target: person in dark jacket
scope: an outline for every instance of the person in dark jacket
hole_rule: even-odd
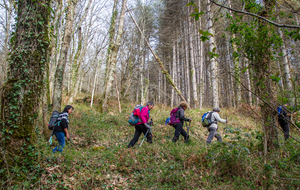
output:
[[[147,142],[151,144],[152,142],[151,126],[148,123],[150,116],[150,110],[153,109],[154,105],[155,104],[151,101],[149,101],[146,106],[142,108],[140,115],[141,122],[138,122],[135,126],[135,133],[133,138],[128,145],[128,149],[129,148],[133,147],[138,140],[142,132],[145,136],[147,134]],[[147,132],[148,131],[148,134]]]
[[[188,104],[185,102],[181,102],[176,113],[176,120],[178,119],[181,121],[178,123],[176,123],[172,126],[175,128],[175,132],[174,136],[172,140],[172,142],[176,142],[179,138],[180,134],[184,137],[185,143],[187,143],[189,139],[189,136],[183,128],[183,124],[185,120],[186,121],[190,122],[191,120],[192,119],[185,118],[184,115],[184,111],[188,108]]]
[[[286,141],[289,137],[290,125],[291,117],[291,113],[287,111],[289,110],[287,108],[288,104],[287,104],[280,106],[277,108],[278,112],[278,122],[284,132],[284,135]]]
[[[65,137],[68,141],[70,137],[69,136],[68,129],[69,123],[68,116],[72,113],[74,109],[72,106],[68,105],[64,108],[64,109],[62,113],[60,113],[53,130],[54,130],[53,133],[56,137],[59,143],[59,146],[56,147],[52,150],[54,154],[56,151],[62,152],[63,149],[65,145]]]

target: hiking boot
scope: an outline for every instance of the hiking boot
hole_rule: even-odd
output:
[[[172,142],[174,142],[175,143],[178,139],[179,138],[173,137]]]
[[[186,144],[189,140],[189,136],[188,134],[185,138],[184,136],[185,142]]]

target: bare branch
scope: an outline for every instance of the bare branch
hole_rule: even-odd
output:
[[[268,19],[263,17],[256,14],[243,11],[234,9],[220,4],[215,2],[214,0],[209,0],[216,5],[227,9],[232,11],[244,14],[253,16],[259,18],[268,22],[273,25],[277,26],[278,27],[294,28],[298,28],[296,29],[300,28],[300,26],[296,25],[295,25],[279,24]]]

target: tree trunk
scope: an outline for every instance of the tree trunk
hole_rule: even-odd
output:
[[[251,86],[250,74],[249,69],[249,61],[246,57],[245,59],[245,67],[248,67],[248,69],[246,69],[245,74],[246,79],[247,83],[248,90],[247,95],[248,93],[247,99],[248,97],[247,103],[250,105],[252,105],[252,96],[251,89],[252,91]]]
[[[183,23],[184,28],[185,44],[185,80],[186,78],[185,83],[186,90],[187,96],[186,94],[187,100],[187,101],[190,105],[190,76],[189,59],[189,47],[188,43],[189,45],[188,31],[188,27],[185,27],[185,24]]]
[[[238,52],[237,46],[233,41],[232,45],[233,49],[233,56],[234,68],[234,72],[236,84],[236,89],[235,87],[236,95],[236,105],[239,105],[241,101],[241,96],[240,73],[240,66]],[[231,0],[227,0],[229,6],[231,9]],[[231,39],[235,39],[235,34],[232,34]],[[233,16],[232,11],[229,11],[230,15]]]
[[[176,60],[175,41],[173,41],[173,55],[172,62],[171,66],[172,64],[172,70],[170,66],[170,71],[172,75],[173,80],[174,78],[174,83],[176,84],[174,76],[175,76],[175,72],[176,66],[175,68]],[[174,90],[172,87],[171,96],[171,107],[173,107],[174,103]]]
[[[78,64],[78,60],[81,53],[82,48],[83,36],[82,38],[81,26],[79,26],[78,29],[78,44],[77,51],[74,58],[73,62],[71,64],[72,69],[70,73],[71,74],[71,78],[69,80],[71,83],[70,90],[70,94],[68,104],[72,104],[75,94],[75,88],[78,80],[78,76],[80,68],[81,63],[80,60]]]
[[[5,36],[4,40],[3,49],[1,53],[1,60],[0,67],[1,65],[0,75],[1,73],[0,80],[0,88],[2,85],[6,80],[7,71],[8,63],[7,61],[9,49],[8,49],[10,38],[10,33],[12,14],[14,2],[13,0],[9,0],[9,5],[6,4],[8,3],[4,1],[4,2],[6,9],[6,17],[5,32]]]
[[[52,23],[53,30],[53,34],[51,40],[50,51],[49,74],[49,92],[50,102],[52,102],[53,93],[54,77],[57,65],[57,59],[59,52],[59,47],[58,43],[60,38],[60,34],[59,29],[63,26],[59,23],[61,23],[63,7],[61,0],[55,2],[56,4],[56,9],[54,15],[54,19]]]
[[[198,108],[199,106],[199,104],[197,92],[196,72],[195,66],[194,51],[193,46],[194,48],[193,41],[193,32],[191,20],[192,19],[189,15],[190,15],[190,11],[189,10],[191,8],[189,5],[188,10],[188,25],[189,31],[188,29],[189,37],[189,47],[190,57],[191,67],[192,91],[193,98],[194,104],[193,108]]]
[[[116,67],[116,60],[120,45],[121,45],[121,40],[123,31],[123,27],[125,14],[127,0],[123,0],[119,23],[117,36],[110,53],[108,55],[108,62],[110,66],[109,70],[107,71],[110,73],[107,73],[108,75],[106,83],[104,98],[103,104],[102,105],[103,111],[107,111],[108,109],[108,100],[114,77],[114,75]]]
[[[71,40],[72,31],[74,16],[74,12],[77,2],[77,0],[68,0],[67,16],[63,40],[63,43],[59,60],[56,70],[55,75],[55,79],[53,93],[53,110],[61,111],[62,94],[63,88],[62,90],[63,84],[63,80],[65,67],[67,62],[68,52]]]
[[[0,138],[2,157],[1,168],[7,168],[2,175],[11,180],[16,176],[9,176],[17,169],[19,170],[17,178],[22,179],[27,177],[28,173],[27,171],[32,169],[32,164],[36,163],[37,155],[35,145],[37,141],[36,131],[38,112],[41,101],[41,97],[44,84],[44,70],[46,66],[48,58],[48,50],[50,41],[49,39],[48,26],[50,18],[50,1],[46,0],[34,1],[26,0],[16,1],[17,11],[16,27],[11,46],[11,52],[9,60],[9,66],[8,79],[1,89],[1,102],[0,125],[2,133]]]
[[[288,56],[286,52],[286,48],[285,46],[283,33],[281,29],[278,29],[279,34],[283,41],[282,43],[281,50],[283,57],[283,65],[284,71],[283,69],[284,77],[284,85],[285,89],[287,92],[288,101],[291,107],[292,105],[293,107],[295,100],[293,97],[293,89],[291,80],[290,69],[288,61]]]
[[[217,74],[217,64],[214,56],[211,59],[211,73],[212,89],[212,93],[213,107],[219,107],[218,87]],[[209,52],[214,52],[215,49],[213,48],[216,48],[214,37],[214,31],[213,26],[212,20],[211,5],[210,0],[207,0],[207,8],[208,22],[207,20],[208,26],[208,32],[212,34],[213,34],[212,36],[209,36]]]

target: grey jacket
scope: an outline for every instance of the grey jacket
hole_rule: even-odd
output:
[[[221,118],[220,117],[218,113],[217,112],[213,112],[211,116],[211,121],[213,122],[217,121],[218,122],[226,123],[226,120]],[[209,128],[213,128],[218,129],[217,123],[212,123],[209,127]]]

